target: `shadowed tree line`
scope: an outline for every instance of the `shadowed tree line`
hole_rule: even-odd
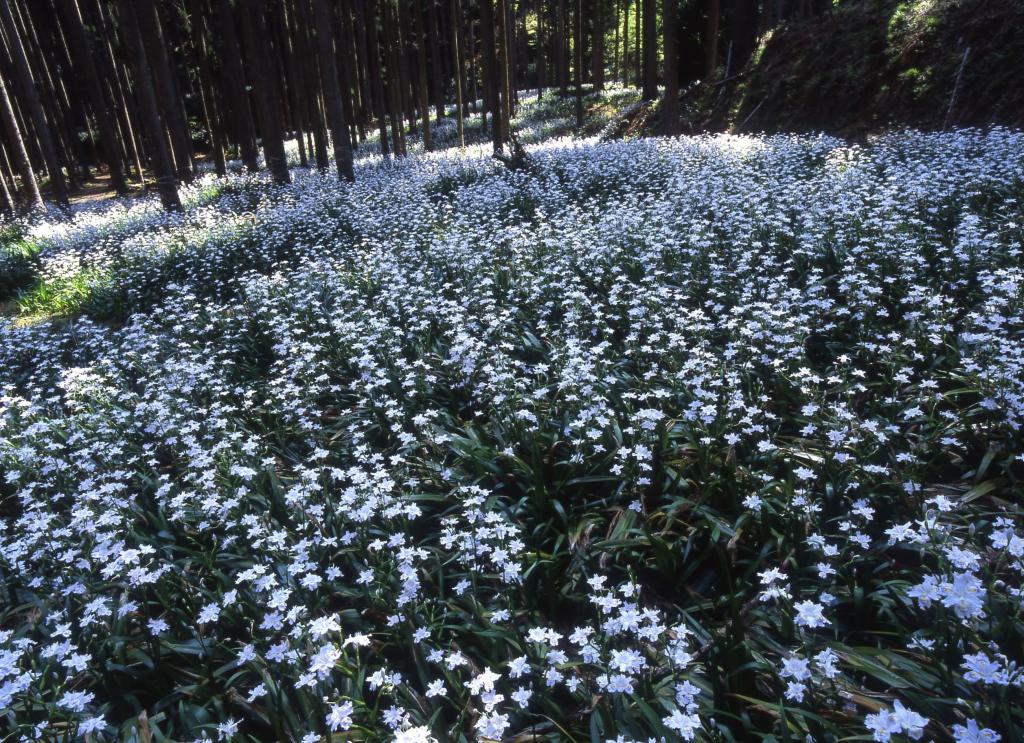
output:
[[[195,178],[197,158],[207,158],[222,175],[231,159],[254,171],[263,163],[277,183],[289,182],[284,141],[295,139],[301,164],[328,169],[332,152],[339,179],[353,181],[353,154],[375,130],[383,158],[405,156],[409,135],[420,135],[427,150],[433,147],[432,129],[448,114],[456,119],[459,145],[464,146],[463,118],[478,113],[497,154],[505,150],[520,89],[575,98],[577,123],[582,124],[584,87],[600,91],[608,78],[642,88],[644,99],[655,100],[664,86],[663,132],[678,133],[678,92],[683,81],[726,77],[749,59],[759,33],[793,16],[814,14],[830,4],[822,0],[367,0],[0,0],[0,208],[9,213],[40,208],[44,194],[59,204],[102,173],[119,194],[138,187],[156,188],[166,209],[180,210],[177,186]]]

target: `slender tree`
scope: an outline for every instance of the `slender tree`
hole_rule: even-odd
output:
[[[189,181],[193,178],[192,165],[192,146],[179,88],[167,52],[167,44],[155,0],[135,0],[135,15],[154,80],[159,104],[170,138],[173,156],[178,178],[183,181]]]
[[[654,100],[657,96],[657,72],[658,40],[656,24],[656,0],[641,0],[643,8],[643,77],[642,96],[644,100]]]
[[[100,77],[86,32],[78,0],[58,0],[67,36],[76,65],[81,72],[80,79],[84,81],[93,113],[100,131],[100,141],[103,148],[111,184],[117,193],[122,194],[128,190],[121,164],[121,155],[115,119],[110,110],[104,95]]]
[[[707,16],[703,42],[704,56],[705,78],[710,81],[714,75],[718,64],[718,44],[720,17],[720,0],[707,0]]]
[[[575,115],[577,129],[582,129],[583,123],[583,94],[582,90],[584,73],[583,64],[583,0],[574,0],[575,14],[574,29],[575,33],[574,52],[575,98]]]
[[[21,185],[25,196],[24,201],[27,207],[31,211],[44,208],[42,199],[29,154],[24,143],[3,77],[0,75],[0,116],[3,120],[6,142],[12,153],[15,166],[21,179]]]
[[[669,136],[679,134],[679,95],[678,52],[678,23],[677,0],[664,0],[663,5],[664,65],[664,78],[665,90],[662,108],[662,132]]]
[[[210,68],[208,48],[206,43],[207,27],[200,0],[188,0],[189,24],[193,60],[199,74],[201,101],[204,118],[210,138],[216,173],[221,176],[226,175],[225,140],[221,113]]]
[[[319,58],[321,81],[339,178],[343,178],[350,182],[354,181],[353,159],[337,76],[334,53],[331,47],[330,28],[330,12],[326,0],[313,0],[314,16],[316,23],[317,49]]]
[[[132,61],[135,86],[144,123],[148,129],[151,146],[151,163],[156,176],[156,185],[164,208],[169,211],[181,211],[182,207],[177,191],[177,183],[166,140],[149,63],[141,37],[132,0],[119,0],[119,17],[123,39]]]
[[[452,22],[451,26],[452,38],[451,43],[453,58],[456,105],[456,116],[458,141],[460,149],[465,147],[464,124],[464,110],[462,78],[463,67],[460,50],[459,35],[461,24],[461,12],[459,0],[451,0],[451,12]],[[427,118],[425,115],[425,133]]]
[[[53,190],[55,200],[61,204],[67,204],[68,198],[67,188],[61,164],[57,154],[52,133],[29,64],[25,49],[13,16],[9,0],[0,0],[0,25],[6,38],[7,50],[12,60],[20,95],[35,129],[37,139]]]
[[[234,135],[239,147],[239,153],[245,167],[253,171],[258,169],[255,128],[246,85],[246,79],[242,62],[242,55],[236,30],[234,14],[231,0],[216,0],[220,27],[220,58],[222,65],[223,79],[234,127]]]
[[[266,0],[252,0],[252,4],[241,13],[243,40],[252,74],[254,92],[258,108],[260,131],[265,160],[275,182],[281,184],[290,182],[278,102],[279,96],[275,82],[275,73],[271,63],[273,59],[264,20],[267,9]]]

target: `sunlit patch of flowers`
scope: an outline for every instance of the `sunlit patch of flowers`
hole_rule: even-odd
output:
[[[1024,469],[1024,135],[999,130],[891,134],[859,147],[826,137],[718,137],[609,143],[552,139],[531,148],[531,168],[508,172],[479,146],[384,162],[370,153],[360,160],[354,186],[298,168],[287,188],[242,174],[201,182],[183,217],[129,205],[33,228],[44,276],[95,268],[104,281],[73,319],[22,327],[0,320],[0,727],[14,739],[327,741],[566,740],[1019,740],[1024,679],[1024,521],[1020,512]]]

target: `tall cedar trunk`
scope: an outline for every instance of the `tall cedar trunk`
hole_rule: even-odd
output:
[[[624,0],[623,29],[622,69],[622,74],[621,78],[623,85],[627,85],[630,73],[630,57],[629,53],[630,49],[629,21],[630,17],[630,5],[629,0]]]
[[[440,34],[438,0],[426,0],[428,16],[429,45],[431,61],[431,80],[436,120],[439,125],[445,113],[445,89],[439,38]]]
[[[415,18],[415,44],[417,55],[418,79],[418,103],[423,131],[423,139],[424,149],[428,151],[433,149],[428,98],[427,51],[426,47],[428,42],[425,32],[423,0],[415,0],[413,11]]]
[[[143,45],[133,4],[134,0],[119,0],[119,18],[125,45],[132,60],[136,92],[145,127],[149,130],[152,154],[150,159],[156,178],[157,188],[164,208],[169,211],[181,211],[181,204],[178,196],[176,179],[167,146],[148,59]]]
[[[642,0],[643,8],[643,77],[642,96],[644,100],[654,100],[657,96],[657,70],[658,40],[656,24],[656,0]]]
[[[574,31],[575,35],[574,50],[575,100],[575,113],[577,129],[582,129],[583,121],[583,96],[582,89],[584,72],[583,67],[583,13],[582,8],[583,0],[574,0],[575,8],[575,14]]]
[[[332,48],[332,40],[329,34],[330,25],[330,11],[326,0],[313,0],[314,12],[316,24],[317,48],[319,58],[321,82],[339,177],[350,182],[354,181],[353,161],[336,69],[335,58]]]
[[[266,165],[276,183],[281,184],[290,182],[282,131],[271,49],[268,40],[264,20],[267,9],[266,0],[253,0],[252,7],[248,7],[241,14],[243,34],[243,42],[250,65],[253,85],[259,116],[259,126]]]
[[[468,46],[469,54],[469,66],[470,96],[472,103],[472,111],[475,113],[477,109],[477,102],[480,95],[478,86],[476,58],[477,58],[476,47],[475,24],[471,21],[469,25],[469,42]]]
[[[63,83],[64,74],[69,74],[70,65],[65,59],[63,44],[54,43],[53,35],[46,32],[48,27],[52,31],[55,24],[51,23],[53,9],[40,3],[20,8],[21,23],[25,33],[30,65],[37,73],[45,96],[43,102],[54,128],[62,159],[67,165],[71,183],[77,185],[91,179],[87,149],[79,139],[74,123],[85,116],[76,117],[73,107]],[[33,7],[38,12],[46,12],[48,21],[41,34],[37,32],[35,20],[32,16]],[[87,123],[83,121],[83,128],[87,128]]]
[[[276,9],[273,23],[277,34],[278,44],[285,67],[287,89],[289,98],[290,130],[294,132],[297,141],[301,166],[307,167],[309,162],[303,134],[306,122],[305,87],[302,75],[299,70],[299,63],[296,57],[295,48],[290,19],[292,12],[288,2],[282,2]]]
[[[100,0],[94,0],[94,20],[102,47],[100,56],[104,76],[107,80],[109,93],[118,117],[121,139],[127,151],[126,156],[131,158],[140,186],[145,187],[146,183],[141,142],[138,130],[139,116],[135,100],[127,93],[119,72],[119,66],[115,63],[110,26],[107,22],[105,4]]]
[[[224,86],[227,90],[227,96],[230,106],[235,135],[244,166],[253,172],[258,169],[255,128],[247,90],[241,51],[236,30],[231,0],[216,0],[218,4],[218,14],[220,25],[221,52],[220,57],[222,63]]]
[[[109,172],[111,184],[117,193],[122,194],[128,190],[121,164],[121,156],[115,121],[107,104],[103,91],[99,72],[95,64],[92,50],[86,32],[78,0],[58,0],[76,66],[81,72],[80,78],[85,82],[92,110],[100,132],[100,138]]]
[[[720,13],[720,0],[708,0],[708,13],[703,42],[705,75],[707,80],[711,80],[715,73],[718,62],[718,44]]]
[[[357,136],[357,128],[355,124],[355,116],[360,88],[357,82],[357,68],[353,38],[350,4],[349,0],[343,0],[337,7],[339,18],[339,33],[336,45],[336,58],[338,62],[339,80],[341,88],[343,110],[347,127],[349,131],[350,150],[356,148]]]
[[[452,45],[453,64],[455,71],[454,79],[455,87],[457,132],[459,147],[465,148],[464,125],[463,119],[465,114],[464,107],[462,82],[463,66],[460,50],[459,35],[462,17],[459,0],[451,0],[452,34]]]
[[[224,176],[226,171],[224,131],[220,109],[213,82],[206,39],[207,27],[200,0],[188,0],[189,24],[193,54],[200,79],[201,102],[210,138],[216,173],[220,176]]]
[[[493,0],[481,0],[480,4],[481,16],[481,35],[483,60],[484,66],[483,73],[485,84],[485,93],[487,97],[487,108],[490,112],[492,121],[492,136],[493,148],[496,153],[502,151],[505,139],[502,127],[502,117],[500,111],[500,82],[498,78],[497,62],[495,51],[495,24]]]
[[[386,157],[390,154],[391,148],[388,140],[386,111],[387,106],[384,91],[381,63],[378,23],[377,0],[365,0],[366,9],[366,22],[365,27],[368,44],[368,58],[370,62],[369,74],[371,80],[374,103],[374,111],[379,130],[381,153]],[[365,1],[356,0],[357,4]]]
[[[355,47],[359,61],[359,81],[361,93],[362,110],[360,120],[360,133],[365,141],[365,132],[372,117],[373,107],[373,95],[371,91],[367,42],[365,23],[365,11],[362,4],[364,0],[352,0],[354,13],[354,27]]]
[[[541,7],[537,7],[536,20],[537,18],[537,31],[535,43],[535,66],[536,84],[538,101],[541,100],[543,89],[546,83],[546,64],[545,45],[546,41],[545,34],[545,16],[542,11]]]
[[[320,170],[326,170],[329,166],[326,130],[324,120],[324,114],[321,104],[319,91],[320,87],[314,82],[320,79],[319,64],[316,55],[301,54],[298,59],[304,63],[303,85],[307,96],[307,115],[310,120],[312,129],[316,167]],[[297,11],[295,29],[303,49],[310,49],[312,45],[312,34],[311,11],[308,5],[309,0],[295,0]]]
[[[387,101],[389,113],[392,142],[392,148],[396,156],[401,156],[405,154],[399,89],[400,83],[394,36],[394,24],[391,11],[393,0],[380,0],[379,5],[383,39],[383,57],[385,61],[385,65],[387,84]]]
[[[29,210],[43,209],[43,203],[36,178],[32,166],[30,157],[24,143],[3,77],[0,75],[0,116],[3,120],[3,124],[6,137],[6,144],[10,149],[14,161],[14,165],[21,179],[21,184],[24,195],[24,202]]]
[[[566,97],[568,82],[568,69],[567,54],[568,36],[566,24],[566,0],[558,0],[557,6],[557,17],[555,33],[556,53],[556,62],[559,91],[562,97]]]
[[[634,21],[634,55],[635,77],[635,88],[642,88],[642,64],[641,41],[642,34],[641,15],[641,11],[644,0],[635,0]]]
[[[68,123],[70,118],[67,103],[59,93],[51,75],[51,67],[56,69],[58,62],[56,55],[43,50],[40,45],[28,7],[21,8],[16,0],[11,0],[11,9],[23,43],[23,47],[28,60],[29,69],[33,71],[43,108],[48,121],[59,161],[66,165],[69,185],[73,188],[80,186],[81,182],[75,165],[84,170],[82,180],[88,180],[90,176],[87,168],[83,168],[84,158]]]
[[[613,80],[620,80],[619,69],[619,65],[620,59],[619,55],[620,43],[620,29],[618,0],[612,0],[612,12],[615,24],[614,29],[614,46],[612,60],[612,72]]]
[[[604,90],[604,0],[593,0],[593,19],[591,49],[592,54],[591,75],[594,91]]]
[[[172,150],[179,179],[187,182],[192,178],[191,155],[191,141],[184,115],[174,76],[167,53],[167,47],[154,0],[135,0],[136,17],[150,67],[153,73],[159,102],[170,135]]]
[[[512,105],[511,101],[509,37],[507,21],[508,17],[507,0],[498,0],[496,11],[497,27],[496,31],[497,45],[497,66],[501,97],[500,106],[501,124],[504,136],[504,140],[508,141]]]
[[[8,52],[12,60],[20,94],[19,98],[27,108],[34,127],[46,168],[49,173],[55,200],[61,204],[67,205],[67,188],[49,124],[44,111],[41,100],[30,70],[24,47],[16,26],[8,0],[0,0],[0,23],[7,38]]]
[[[13,183],[13,178],[10,173],[9,163],[5,149],[0,141],[0,209],[5,214],[9,216],[15,213],[17,207],[12,192],[13,186],[8,186]]]
[[[662,132],[669,136],[679,134],[679,85],[678,62],[678,27],[677,0],[664,0],[663,7],[664,45],[664,77],[665,91],[662,109]]]
[[[407,121],[409,132],[415,132],[416,122],[413,106],[407,62],[406,47],[407,32],[403,30],[403,18],[402,5],[400,1],[397,5],[391,6],[392,26],[392,35],[399,85],[399,97],[400,109],[404,114]],[[402,140],[403,154],[406,149],[405,130],[402,129]]]

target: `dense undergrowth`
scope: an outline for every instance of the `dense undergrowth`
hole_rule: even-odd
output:
[[[0,510],[0,728],[27,739],[240,740],[898,740],[1021,741],[1024,418],[1024,135],[999,130],[890,134],[859,148],[828,137],[712,137],[608,143],[536,138],[530,171],[509,172],[478,149],[414,155],[399,164],[363,157],[353,187],[301,169],[284,189],[243,174],[203,186],[182,217],[166,217],[149,201],[32,225],[16,236],[32,240],[37,287],[76,276],[85,283],[60,322],[0,320]]]

